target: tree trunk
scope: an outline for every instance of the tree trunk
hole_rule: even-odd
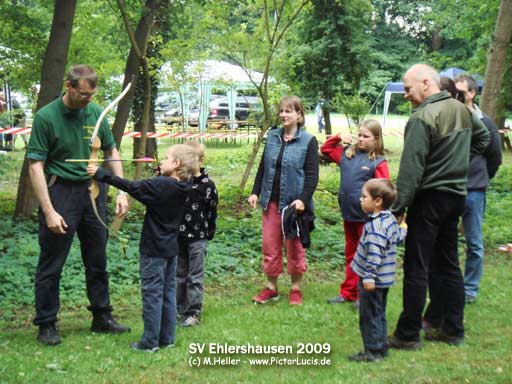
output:
[[[332,127],[330,115],[330,109],[324,108],[326,109],[322,109],[323,117],[324,115],[325,129],[325,133],[326,137],[328,137],[332,135]]]
[[[128,93],[118,105],[116,114],[112,129],[113,134],[117,147],[120,148],[121,143],[124,131],[129,118],[130,111],[132,107],[135,90],[135,86],[133,86]],[[151,12],[144,12],[138,23],[135,33],[135,39],[139,47],[146,47],[151,32],[154,21],[154,14]],[[139,75],[139,69],[141,65],[140,61],[132,44],[126,63],[123,88],[132,80],[134,85],[137,83],[137,79]],[[152,0],[146,3],[146,9],[152,9],[160,2]]]
[[[431,48],[433,52],[438,51],[442,48],[443,44],[443,40],[440,32],[442,32],[439,30],[434,30],[431,35],[432,37],[431,44]]]
[[[268,103],[267,92],[260,87],[257,87],[263,105],[264,117],[263,125],[260,130],[256,141],[253,146],[252,151],[250,155],[239,186],[240,192],[243,193],[250,174],[251,170],[254,165],[259,149],[263,140],[264,135],[269,128],[271,124],[270,107]]]
[[[483,111],[491,117],[495,122],[499,114],[498,108],[503,77],[505,70],[505,62],[507,51],[512,35],[512,0],[501,0],[495,30],[491,47],[489,52],[485,76],[485,85],[483,89],[480,106]]]
[[[41,86],[38,98],[36,110],[38,110],[53,100],[60,95],[62,88],[63,80],[70,41],[71,40],[72,28],[77,0],[55,0],[54,11],[51,32],[47,48],[44,55],[41,73]],[[19,180],[14,218],[22,216],[29,218],[38,204],[33,192],[28,172],[29,161],[25,158],[22,168]]]

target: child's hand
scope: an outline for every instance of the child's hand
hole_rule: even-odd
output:
[[[350,134],[343,134],[340,132],[339,136],[341,140],[342,144],[351,144],[353,141],[353,136]]]
[[[87,166],[87,174],[90,176],[94,176],[98,169],[98,165],[91,163]]]
[[[300,200],[298,199],[294,201],[289,205],[295,205],[295,209],[300,213],[304,211],[305,209],[305,204]]]
[[[251,206],[251,207],[255,209],[257,206],[258,199],[258,195],[254,194],[253,194],[249,196],[248,201]]]
[[[375,286],[375,282],[363,282],[363,286],[365,291],[369,292],[373,292],[374,291],[376,287]]]

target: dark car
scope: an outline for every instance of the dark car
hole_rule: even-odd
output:
[[[210,102],[210,109],[208,117],[208,121],[211,122],[219,121],[222,126],[231,124],[230,127],[235,128],[239,126],[250,125],[256,125],[262,114],[262,108],[258,97],[250,96],[239,96],[236,98],[235,113],[235,118],[236,122],[227,123],[229,120],[229,106],[228,99],[225,97],[215,99]]]

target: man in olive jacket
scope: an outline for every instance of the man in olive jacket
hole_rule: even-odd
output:
[[[489,132],[478,119],[474,119],[467,107],[444,91],[440,91],[440,81],[438,73],[432,67],[422,64],[417,64],[410,68],[404,76],[405,98],[410,101],[414,109],[405,129],[404,148],[401,159],[397,183],[398,195],[397,200],[391,208],[400,221],[407,207],[407,218],[408,232],[405,244],[403,298],[403,309],[393,336],[389,337],[388,343],[390,348],[411,349],[420,348],[420,332],[422,325],[422,315],[426,300],[429,272],[439,281],[443,291],[441,307],[443,311],[443,322],[439,330],[430,339],[459,345],[464,339],[463,317],[464,303],[464,283],[459,264],[457,248],[458,222],[463,212],[470,155],[483,152],[489,143]]]

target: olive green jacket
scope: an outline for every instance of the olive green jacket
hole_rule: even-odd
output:
[[[401,159],[397,183],[398,197],[391,210],[399,214],[404,212],[406,207],[410,206],[416,194],[423,190],[437,190],[464,196],[466,192],[466,186],[470,159],[470,155],[482,153],[490,142],[489,132],[477,117],[472,115],[469,109],[459,101],[450,97],[449,92],[443,91],[429,97],[414,110],[405,128],[404,147]]]

